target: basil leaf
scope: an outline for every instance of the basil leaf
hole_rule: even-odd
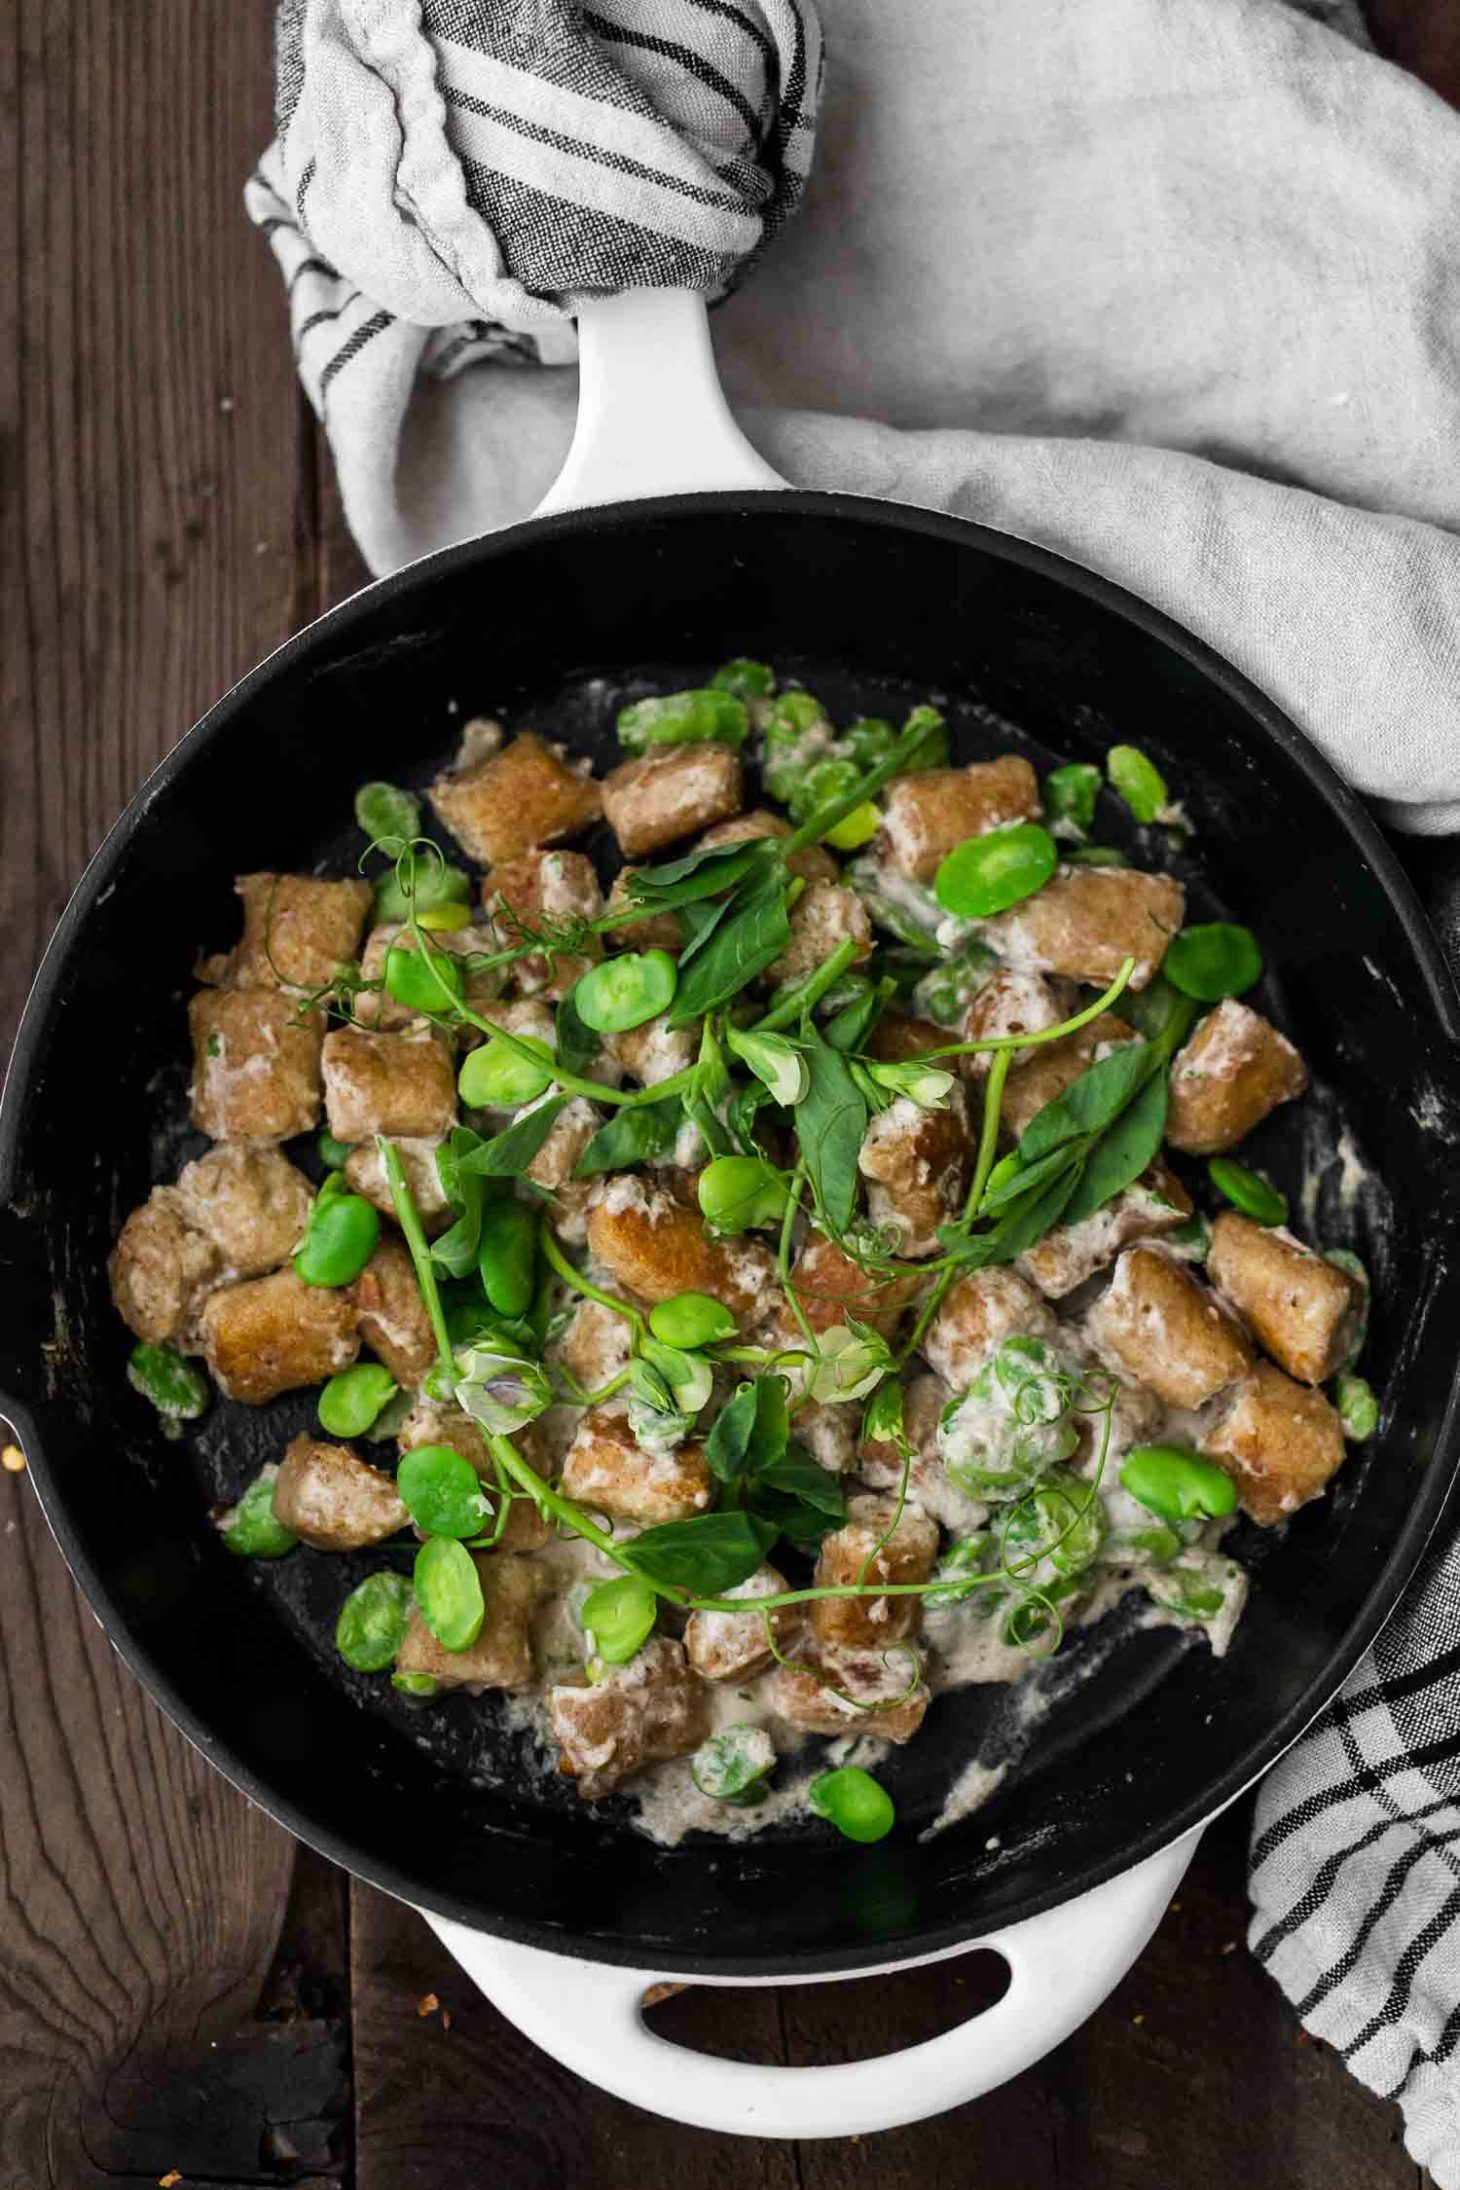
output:
[[[773,1537],[768,1526],[740,1510],[703,1515],[650,1527],[616,1550],[632,1569],[662,1587],[686,1590],[695,1595],[717,1595],[749,1577],[758,1568]]]
[[[1136,1180],[1158,1153],[1164,1133],[1168,1102],[1168,1078],[1164,1071],[1157,1073],[1095,1145],[1088,1156],[1080,1181],[1065,1211],[1063,1221],[1070,1225],[1091,1215]]]
[[[545,1142],[561,1110],[570,1098],[559,1094],[519,1118],[501,1134],[482,1142],[477,1149],[459,1159],[457,1168],[461,1172],[496,1178],[517,1177],[525,1173]]]
[[[589,1141],[575,1168],[574,1177],[589,1177],[650,1162],[672,1150],[684,1119],[684,1106],[679,1096],[668,1097],[657,1103],[620,1107]]]
[[[1018,1143],[1021,1160],[1030,1163],[1061,1143],[1104,1129],[1130,1101],[1158,1062],[1147,1041],[1121,1043],[1111,1054],[1088,1067],[1070,1086],[1037,1113],[1025,1130]]]
[[[639,869],[628,882],[628,894],[633,903],[677,906],[715,895],[739,882],[745,875],[775,859],[773,839],[752,839],[704,849],[658,866]]]
[[[574,991],[570,991],[557,1005],[553,1048],[557,1062],[565,1072],[583,1077],[598,1057],[601,1045],[599,1035],[580,1018],[574,998]]]
[[[769,872],[757,871],[738,885],[727,912],[681,979],[669,1017],[670,1026],[682,1026],[727,1002],[785,952],[790,941],[785,872],[778,866]]]
[[[813,1030],[805,1048],[810,1075],[808,1094],[794,1113],[800,1150],[818,1207],[835,1234],[844,1233],[854,1214],[858,1180],[857,1161],[868,1120],[868,1107],[843,1056]]]

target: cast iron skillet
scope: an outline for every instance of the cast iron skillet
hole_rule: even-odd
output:
[[[786,493],[681,497],[544,520],[439,554],[358,596],[283,648],[212,711],[145,785],[85,874],[45,960],[23,1023],[0,1116],[0,1406],[22,1434],[36,1487],[72,1570],[125,1659],[175,1721],[243,1790],[304,1839],[385,1889],[489,1932],[642,1968],[767,1977],[850,1970],[945,1949],[1095,1886],[1211,1813],[1272,1761],[1333,1692],[1393,1606],[1439,1514],[1456,1458],[1454,1333],[1460,1326],[1460,1187],[1453,1135],[1460,1110],[1460,1008],[1424,919],[1370,820],[1290,723],[1224,664],[1145,605],[1048,554],[969,524],[847,498]],[[1277,1543],[1248,1534],[1258,1573],[1252,1603],[1225,1662],[1165,1630],[1077,1653],[1076,1674],[996,1800],[967,1823],[920,1842],[958,1763],[999,1732],[989,1691],[941,1700],[926,1732],[889,1767],[905,1828],[876,1850],[810,1848],[805,1837],[662,1851],[540,1780],[524,1784],[493,1706],[420,1713],[335,1662],[327,1633],[354,1569],[303,1553],[266,1572],[228,1558],[205,1523],[209,1497],[234,1492],[309,1414],[307,1400],[215,1413],[199,1454],[167,1442],[123,1378],[128,1339],[108,1303],[104,1263],[121,1217],[190,1145],[182,1135],[184,1000],[198,948],[232,939],[234,872],[348,862],[351,787],[368,776],[427,778],[471,711],[544,722],[566,688],[571,736],[594,748],[625,666],[684,678],[735,652],[793,666],[840,707],[895,714],[910,697],[946,696],[961,758],[1000,749],[1012,721],[1036,754],[1099,759],[1114,739],[1140,743],[1166,768],[1197,822],[1205,878],[1264,938],[1279,981],[1270,997],[1322,1083],[1340,1086],[1353,1133],[1383,1186],[1342,1209],[1331,1170],[1316,1218],[1325,1240],[1351,1239],[1380,1272],[1368,1371],[1388,1397],[1383,1435]],[[1290,1134],[1269,1145],[1295,1187]]]

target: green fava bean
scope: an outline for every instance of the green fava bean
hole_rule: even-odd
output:
[[[658,1304],[650,1310],[649,1327],[654,1337],[664,1344],[678,1349],[691,1351],[733,1339],[737,1329],[735,1318],[719,1299],[690,1290]]]
[[[1165,1520],[1178,1521],[1225,1517],[1237,1509],[1237,1488],[1232,1478],[1214,1462],[1178,1446],[1152,1445],[1135,1447],[1127,1455],[1120,1469],[1120,1482],[1136,1501]]]
[[[1214,1003],[1245,992],[1256,984],[1263,973],[1263,957],[1256,938],[1248,928],[1228,923],[1207,923],[1183,929],[1169,944],[1161,968],[1167,980],[1182,993],[1200,1002]]]
[[[360,1672],[378,1672],[392,1666],[405,1633],[412,1603],[412,1585],[404,1575],[386,1570],[372,1574],[355,1588],[345,1600],[337,1620],[335,1640],[338,1653],[349,1666]]]
[[[1099,1554],[1105,1535],[1104,1510],[1094,1488],[1063,1468],[1055,1468],[1030,1492],[1009,1509],[1000,1534],[1005,1567],[1018,1583],[1037,1590],[1055,1589],[1082,1576]]]
[[[293,1259],[293,1268],[302,1281],[313,1286],[335,1288],[350,1284],[358,1277],[379,1243],[380,1213],[363,1197],[342,1191],[329,1191],[331,1182],[341,1180],[341,1173],[332,1173],[310,1213],[303,1242]]]
[[[396,1690],[414,1701],[428,1700],[439,1693],[440,1684],[435,1677],[427,1674],[394,1672],[392,1676],[391,1685]]]
[[[475,1470],[463,1455],[445,1445],[422,1445],[403,1453],[397,1471],[397,1490],[414,1523],[430,1537],[465,1539],[478,1535],[492,1515]]]
[[[236,1556],[269,1559],[281,1557],[294,1548],[297,1539],[275,1516],[273,1508],[274,1491],[279,1471],[275,1463],[263,1468],[234,1506],[220,1521],[219,1528],[226,1548]]]
[[[380,924],[403,924],[414,914],[418,918],[427,911],[435,911],[448,904],[466,903],[471,893],[471,880],[464,870],[448,865],[441,859],[413,858],[410,862],[409,888],[403,888],[401,878],[394,867],[378,878],[375,887],[374,920]]]
[[[555,1066],[553,1051],[535,1037],[522,1037],[523,1045],[542,1061],[537,1064],[522,1056],[520,1051],[493,1035],[481,1046],[467,1054],[458,1074],[458,1093],[466,1107],[511,1110],[536,1100],[552,1084]]]
[[[897,1816],[890,1794],[869,1773],[859,1767],[847,1766],[819,1775],[808,1787],[808,1800],[813,1811],[835,1826],[844,1837],[864,1845],[881,1841],[892,1829]]]
[[[389,1370],[380,1364],[367,1362],[357,1364],[331,1377],[320,1392],[318,1414],[321,1427],[332,1437],[353,1437],[366,1435],[387,1403],[396,1395],[397,1386]]]
[[[1052,770],[1043,781],[1043,798],[1046,815],[1052,821],[1063,821],[1083,834],[1093,823],[1101,780],[1100,770],[1091,763],[1070,763]]]
[[[206,1376],[171,1346],[140,1343],[133,1348],[128,1365],[128,1381],[170,1423],[196,1419],[206,1411],[212,1395]]]
[[[410,793],[386,781],[372,781],[361,785],[355,794],[354,813],[357,825],[370,841],[386,852],[396,853],[417,836],[420,823],[420,802]]]
[[[857,785],[863,773],[852,760],[830,755],[815,761],[795,780],[786,799],[794,818],[800,822],[843,797]]]
[[[864,771],[869,771],[889,757],[896,743],[897,734],[889,721],[881,718],[859,718],[850,724],[839,742],[841,750]]]
[[[872,802],[864,802],[826,832],[825,841],[835,849],[842,851],[854,850],[873,839],[881,825],[881,812]]]
[[[1163,777],[1147,756],[1133,745],[1118,745],[1108,751],[1106,766],[1108,779],[1112,787],[1123,800],[1139,824],[1147,825],[1157,820],[1169,806],[1169,794]]]
[[[972,919],[990,918],[1039,891],[1055,872],[1058,854],[1050,833],[1037,823],[1020,823],[968,839],[947,856],[937,872],[933,890],[940,907],[957,917]]]
[[[1344,1435],[1349,1441],[1360,1442],[1372,1436],[1378,1427],[1380,1408],[1378,1397],[1367,1380],[1350,1372],[1343,1372],[1336,1380],[1334,1387],[1334,1403],[1341,1420]]]
[[[624,1664],[635,1656],[654,1628],[658,1599],[650,1585],[634,1575],[626,1575],[599,1584],[588,1593],[581,1606],[581,1625],[591,1637],[594,1654],[606,1664]]]
[[[655,745],[674,745],[714,741],[738,748],[745,740],[749,720],[744,696],[718,683],[706,688],[688,690],[646,699],[621,709],[616,720],[620,742],[629,753],[638,754]]]
[[[447,1651],[460,1652],[469,1649],[480,1634],[485,1612],[482,1589],[473,1559],[462,1543],[445,1536],[432,1536],[419,1548],[414,1567],[412,1584],[416,1603],[428,1628]]]
[[[1238,1210],[1263,1226],[1283,1225],[1286,1221],[1289,1209],[1286,1197],[1263,1175],[1229,1158],[1218,1156],[1209,1160],[1207,1168],[1212,1185]]]
[[[631,1030],[662,1014],[673,1000],[678,979],[676,961],[664,950],[652,950],[642,953],[627,953],[596,965],[580,978],[573,993],[575,1006],[583,1023],[597,1033],[613,1033]]]
[[[697,1190],[700,1209],[707,1223],[719,1233],[734,1234],[755,1227],[776,1224],[784,1217],[788,1191],[782,1175],[764,1158],[728,1155],[714,1160],[700,1173]]]
[[[439,1012],[460,1000],[463,990],[462,971],[458,960],[442,951],[430,949],[418,950],[396,943],[388,949],[385,960],[384,981],[386,991],[392,999],[414,1011],[425,1013]]]
[[[316,1147],[321,1163],[330,1171],[343,1170],[354,1150],[353,1144],[345,1142],[323,1131],[317,1138]]]
[[[537,1282],[538,1218],[526,1203],[505,1197],[488,1203],[483,1210],[478,1265],[484,1292],[492,1309],[502,1317],[513,1318],[526,1314],[534,1299]]]
[[[724,664],[712,676],[711,685],[718,690],[729,692],[746,701],[768,698],[774,693],[776,680],[774,671],[769,665],[740,656]]]
[[[737,1807],[746,1807],[764,1798],[766,1776],[773,1770],[777,1760],[774,1746],[766,1729],[738,1722],[712,1735],[692,1756],[690,1766],[691,1778],[701,1795]]]

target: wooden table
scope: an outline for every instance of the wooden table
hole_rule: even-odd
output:
[[[884,2137],[794,2148],[708,2137],[654,2121],[596,2093],[539,2055],[475,1995],[414,1916],[300,1849],[205,1766],[139,1692],[73,1589],[21,1474],[0,1477],[0,2190],[86,2190],[102,2184],[342,2185],[368,2190],[601,2190],[689,2177],[703,2190],[900,2190],[932,2182],[1037,2190],[1421,2190],[1391,2107],[1369,2098],[1298,2025],[1243,1948],[1245,1805],[1215,1828],[1153,1945],[1100,2015],[1034,2072],[955,2116]],[[268,128],[270,65],[267,10],[204,0],[15,0],[6,111],[19,117],[5,180],[22,254],[5,355],[4,412],[16,491],[5,525],[5,727],[0,752],[0,1043],[8,1040],[34,962],[84,860],[157,757],[243,669],[360,581],[313,421],[295,386],[270,255],[245,229],[238,192]],[[654,2011],[671,2037],[777,2063],[854,2058],[935,2033],[988,1997],[986,1969],[967,1961],[897,1979],[753,1994],[691,1992]],[[1460,87],[1460,18],[1448,0],[1380,0],[1381,33],[1444,89]]]

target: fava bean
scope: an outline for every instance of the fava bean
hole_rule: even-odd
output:
[[[677,963],[666,951],[656,949],[641,953],[626,953],[589,969],[579,980],[573,992],[577,1013],[585,1025],[598,1033],[613,1033],[631,1030],[662,1014],[673,1000],[677,984]]]
[[[815,1813],[830,1822],[846,1839],[870,1845],[886,1837],[896,1821],[895,1807],[889,1794],[868,1772],[857,1766],[847,1766],[818,1775],[808,1787],[808,1802]]]
[[[486,1610],[480,1580],[471,1556],[461,1543],[445,1536],[430,1536],[417,1553],[413,1573],[413,1593],[426,1625],[446,1650],[459,1652],[469,1649],[479,1635]]]
[[[168,1423],[199,1418],[206,1411],[211,1399],[211,1388],[205,1375],[170,1345],[140,1342],[134,1347],[129,1358],[127,1374],[129,1383],[156,1408]]]
[[[1093,1487],[1063,1468],[1055,1468],[1033,1489],[1009,1508],[1000,1532],[1005,1568],[1020,1584],[1037,1589],[1082,1576],[1100,1552],[1105,1533],[1104,1509]]]
[[[315,1145],[320,1160],[328,1171],[342,1171],[354,1151],[353,1145],[338,1139],[327,1132],[321,1132]]]
[[[718,1299],[700,1292],[686,1291],[654,1306],[649,1313],[649,1326],[653,1336],[663,1344],[682,1350],[694,1350],[733,1339],[738,1329],[733,1315]]]
[[[1199,1001],[1213,1003],[1244,993],[1255,985],[1263,973],[1263,957],[1256,938],[1248,928],[1228,923],[1211,923],[1185,928],[1171,940],[1161,967],[1166,979],[1183,994]]]
[[[864,802],[826,832],[825,842],[837,850],[845,851],[855,850],[875,837],[881,825],[881,812],[872,802]]]
[[[581,1623],[591,1642],[593,1653],[606,1664],[624,1664],[634,1657],[653,1630],[657,1614],[658,1598],[650,1585],[635,1575],[623,1575],[596,1585],[584,1598],[580,1612]]]
[[[414,795],[388,782],[373,780],[358,787],[354,800],[354,813],[357,825],[371,842],[393,857],[417,836],[420,824],[420,805]]]
[[[621,709],[616,719],[620,743],[632,754],[639,754],[656,745],[673,745],[712,741],[738,748],[744,741],[749,724],[744,696],[723,686],[715,685],[645,699]]]
[[[318,1414],[321,1427],[331,1436],[348,1438],[366,1435],[387,1403],[396,1395],[397,1385],[387,1368],[377,1363],[365,1361],[333,1375],[322,1388],[318,1402]]]
[[[297,1539],[275,1516],[273,1508],[274,1491],[279,1471],[277,1464],[270,1463],[264,1467],[235,1504],[220,1520],[219,1529],[226,1548],[237,1556],[269,1559],[281,1557],[294,1548]]]
[[[395,1672],[392,1676],[392,1687],[412,1700],[426,1700],[438,1695],[440,1685],[435,1677],[424,1673],[409,1673]]]
[[[1140,1504],[1167,1521],[1225,1517],[1235,1511],[1238,1491],[1232,1478],[1214,1462],[1184,1448],[1164,1445],[1135,1446],[1127,1455],[1120,1469],[1121,1484]]]
[[[406,1630],[412,1601],[412,1586],[406,1576],[385,1569],[369,1576],[346,1597],[337,1620],[335,1640],[338,1653],[349,1666],[361,1672],[380,1672],[393,1664]]]
[[[534,1064],[495,1035],[465,1057],[458,1075],[458,1090],[462,1103],[470,1108],[516,1109],[537,1099],[552,1083],[555,1066],[554,1053],[536,1037],[521,1037],[522,1045],[541,1058],[541,1064]]]
[[[777,1224],[784,1215],[788,1191],[782,1174],[763,1158],[744,1156],[727,1156],[714,1159],[699,1175],[697,1191],[700,1209],[707,1223],[718,1232],[731,1235],[755,1227]]]
[[[777,1758],[773,1742],[764,1728],[738,1722],[710,1736],[692,1756],[689,1771],[696,1787],[706,1797],[737,1807],[748,1806],[764,1798],[766,1776],[774,1769]]]
[[[933,891],[941,908],[961,918],[978,919],[992,917],[1037,892],[1054,874],[1059,854],[1049,832],[1037,823],[1020,823],[965,840],[940,864]]]
[[[416,918],[450,904],[466,904],[471,894],[471,881],[466,872],[437,858],[413,856],[407,863],[409,888],[403,888],[400,876],[394,866],[376,880],[373,919],[380,924],[402,925],[414,914]]]
[[[711,685],[719,690],[729,692],[746,701],[768,698],[775,690],[775,673],[769,665],[743,657],[733,659],[720,667],[711,678]]]
[[[950,742],[945,719],[940,711],[924,702],[911,709],[903,726],[903,737],[912,731],[919,734],[914,756],[904,764],[903,773],[920,772],[946,766],[950,757]]]
[[[422,1445],[407,1451],[400,1458],[396,1481],[398,1493],[417,1527],[432,1537],[464,1539],[479,1535],[492,1514],[475,1470],[464,1456],[446,1445]]]
[[[869,771],[889,757],[896,743],[897,734],[889,721],[879,718],[858,718],[849,725],[839,742],[840,749],[863,771]]]
[[[1263,1175],[1227,1157],[1219,1156],[1210,1159],[1207,1166],[1208,1175],[1214,1188],[1239,1211],[1263,1226],[1283,1225],[1286,1221],[1289,1209],[1286,1197]]]
[[[424,1013],[438,1012],[460,999],[464,989],[460,961],[444,952],[428,948],[419,950],[395,943],[387,950],[384,972],[385,990],[392,999],[413,1011]]]
[[[312,1207],[302,1244],[293,1257],[293,1268],[302,1281],[313,1286],[339,1288],[357,1279],[379,1242],[381,1217],[373,1205],[362,1197],[339,1189],[330,1192],[331,1182],[342,1181],[342,1173],[332,1172]]]
[[[483,1288],[491,1308],[502,1317],[513,1318],[526,1314],[534,1299],[537,1281],[538,1219],[534,1211],[523,1201],[505,1197],[488,1202],[482,1212],[478,1266]]]
[[[1042,788],[1045,813],[1050,822],[1062,821],[1083,835],[1093,823],[1101,780],[1100,768],[1088,763],[1070,763],[1052,770],[1044,779]]]
[[[1372,1436],[1378,1427],[1380,1408],[1378,1397],[1366,1379],[1347,1371],[1339,1374],[1334,1386],[1334,1403],[1341,1420],[1345,1437],[1351,1441],[1360,1442]]]
[[[795,780],[785,801],[797,822],[803,821],[823,807],[828,807],[855,788],[864,772],[851,760],[835,756],[815,759]]]
[[[1138,748],[1128,745],[1118,745],[1108,751],[1106,763],[1107,777],[1112,787],[1123,800],[1138,823],[1147,825],[1157,820],[1169,806],[1169,796],[1165,780],[1150,759]]]

